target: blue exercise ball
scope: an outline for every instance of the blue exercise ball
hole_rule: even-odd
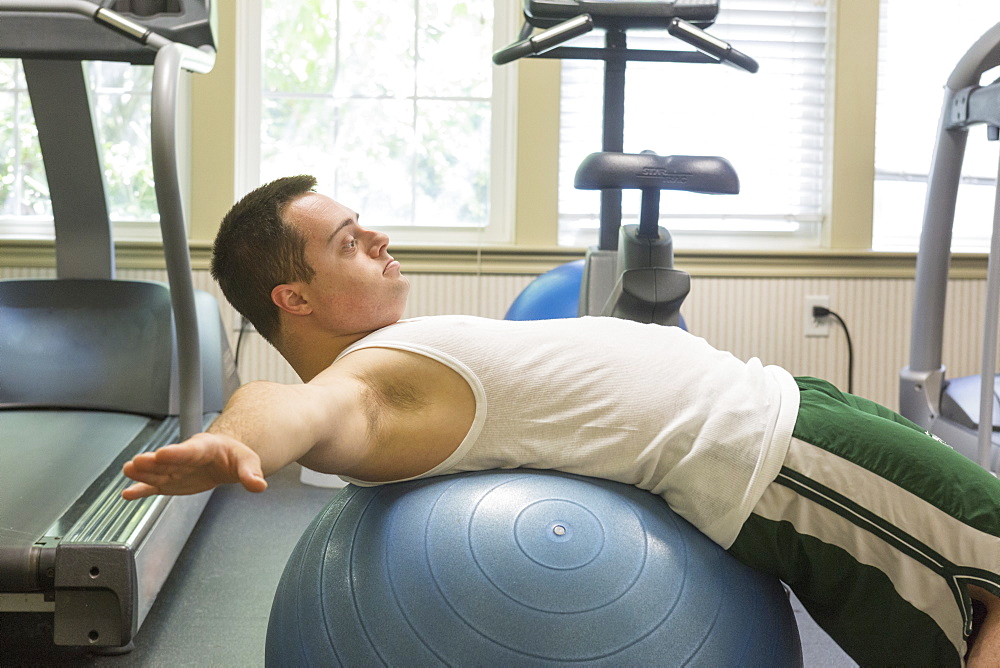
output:
[[[522,291],[510,306],[505,316],[506,320],[539,320],[577,317],[579,313],[579,303],[584,263],[584,259],[561,265],[537,277]]]
[[[801,645],[788,599],[779,581],[744,566],[670,510],[660,497],[628,485],[552,472],[509,470],[470,473],[368,488],[347,486],[311,524],[291,554],[273,601],[266,641],[267,666],[594,665],[623,666],[793,666],[802,664]]]

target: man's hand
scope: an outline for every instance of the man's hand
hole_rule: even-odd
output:
[[[212,489],[221,484],[240,483],[250,492],[263,492],[267,487],[262,470],[260,457],[250,448],[236,439],[220,434],[200,433],[179,444],[169,445],[152,452],[137,455],[123,466],[123,473],[137,482],[124,490],[121,495],[128,501],[159,494],[170,495],[193,494]]]

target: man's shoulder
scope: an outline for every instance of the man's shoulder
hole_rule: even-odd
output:
[[[446,366],[432,358],[414,351],[391,347],[383,347],[375,345],[356,349],[339,358],[325,371],[316,377],[316,382],[327,382],[336,381],[346,376],[368,378],[375,376],[383,379],[404,378],[409,380],[421,375],[436,377]]]

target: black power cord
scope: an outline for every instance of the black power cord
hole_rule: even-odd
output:
[[[853,394],[853,346],[848,327],[840,315],[825,307],[819,306],[813,306],[812,314],[814,319],[819,319],[827,317],[832,317],[836,319],[843,330],[846,338],[848,353],[848,393]]]
[[[249,320],[245,317],[241,316],[241,323],[238,334],[234,359],[234,365],[238,370],[239,366],[239,362],[240,354],[245,335],[250,325]]]

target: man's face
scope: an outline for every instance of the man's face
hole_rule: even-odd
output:
[[[316,193],[308,193],[289,203],[285,213],[285,221],[299,230],[306,240],[305,259],[316,273],[310,282],[302,285],[302,293],[323,328],[337,334],[351,334],[370,331],[392,324],[403,316],[410,283],[401,273],[399,264],[387,253],[388,237],[384,234],[364,229],[358,223],[358,214],[327,197]]]

